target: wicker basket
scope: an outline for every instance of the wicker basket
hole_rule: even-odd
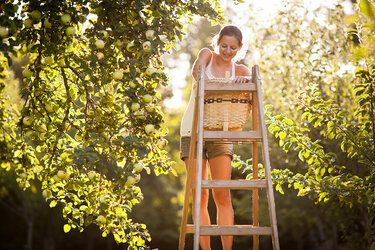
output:
[[[251,97],[249,93],[209,93],[204,96],[204,122],[203,126],[205,130],[241,130],[247,122],[249,118],[251,110]],[[232,84],[232,81],[229,81],[223,78],[224,79],[212,79],[206,80],[210,83]]]

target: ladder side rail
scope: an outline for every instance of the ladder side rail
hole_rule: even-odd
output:
[[[200,78],[199,83],[200,81],[198,92],[198,109],[199,113],[198,122],[198,134],[197,157],[196,179],[195,198],[195,218],[194,225],[195,223],[194,245],[194,250],[199,250],[200,226],[200,214],[201,196],[202,174],[202,164],[203,142],[203,117],[204,107],[203,109],[204,101],[204,96],[205,66],[201,64],[200,69]]]
[[[198,115],[199,110],[198,103],[199,105],[197,94],[195,100],[193,121],[192,126],[190,144],[187,172],[185,187],[185,197],[183,207],[183,212],[182,216],[179,243],[179,250],[183,250],[185,247],[186,236],[187,230],[187,222],[189,207],[190,194],[191,190],[193,171],[193,160],[195,157],[196,146],[197,140]],[[197,92],[200,84],[198,80],[197,85]]]
[[[279,244],[277,224],[274,199],[274,195],[272,185],[269,153],[268,150],[268,146],[267,133],[265,125],[265,120],[263,102],[262,92],[261,85],[261,79],[259,73],[259,68],[256,64],[255,70],[257,77],[256,81],[257,89],[257,94],[259,109],[259,119],[261,130],[262,137],[263,161],[264,166],[265,170],[265,175],[267,182],[267,194],[269,209],[269,214],[272,231],[272,235],[273,247],[274,250],[279,250]]]
[[[253,225],[257,227],[259,226],[259,189],[253,189],[252,203],[253,213],[252,212],[253,220]],[[252,92],[252,131],[258,131],[258,100],[256,92]],[[252,144],[253,170],[253,179],[256,180],[258,179],[258,142],[254,141]],[[253,235],[253,250],[259,250],[259,235]],[[257,77],[257,73],[253,65],[252,72],[252,84],[256,85]]]

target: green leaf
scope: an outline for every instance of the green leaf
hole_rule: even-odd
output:
[[[282,140],[286,137],[286,133],[284,132],[280,132],[279,135],[280,139]]]
[[[306,189],[300,189],[297,195],[298,196],[305,196],[308,192],[308,190]]]
[[[323,176],[324,176],[326,170],[323,166],[320,171],[320,175]]]
[[[49,205],[52,209],[54,207],[57,205],[57,202],[55,201],[51,201]]]
[[[334,126],[334,122],[333,121],[329,121],[327,124],[328,129],[329,128],[332,128]]]
[[[306,150],[303,155],[306,159],[307,158],[310,156],[310,152]]]
[[[284,122],[291,126],[292,125],[294,124],[292,120],[287,118],[286,118],[282,121]]]
[[[69,224],[65,224],[63,227],[63,231],[66,233],[67,233],[71,230],[71,226]]]
[[[314,157],[311,157],[308,161],[307,163],[310,165],[314,162]]]
[[[365,14],[365,15],[370,17],[374,17],[375,13],[375,8],[373,4],[367,0],[361,0],[358,5],[361,13]]]
[[[298,156],[301,161],[304,161],[304,155],[303,157],[304,153],[302,149],[300,152],[299,150]]]
[[[328,138],[331,139],[333,139],[335,136],[335,134],[331,132],[331,133],[328,134]]]
[[[319,202],[329,194],[326,192],[321,192],[320,194],[319,192],[319,197],[318,202]]]
[[[304,120],[309,114],[309,112],[304,112],[301,117],[301,120]]]

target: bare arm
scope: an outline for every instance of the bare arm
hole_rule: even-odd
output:
[[[199,67],[202,65],[203,65],[207,66],[212,56],[212,52],[207,48],[203,48],[205,49],[201,49],[193,65],[192,70],[192,74],[195,80],[196,79],[197,79],[199,71]]]
[[[240,83],[247,82],[251,80],[251,73],[249,69],[246,66],[242,65],[237,65],[236,70],[236,74],[235,81],[236,83]]]

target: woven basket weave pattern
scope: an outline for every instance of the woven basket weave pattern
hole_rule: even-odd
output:
[[[251,107],[250,101],[251,99],[249,93],[217,93],[211,94],[205,94],[204,115],[203,126],[205,130],[223,130],[227,126],[228,130],[242,129],[248,121],[250,115]],[[236,84],[230,81],[223,79],[210,79],[208,80],[209,83],[232,84]]]

